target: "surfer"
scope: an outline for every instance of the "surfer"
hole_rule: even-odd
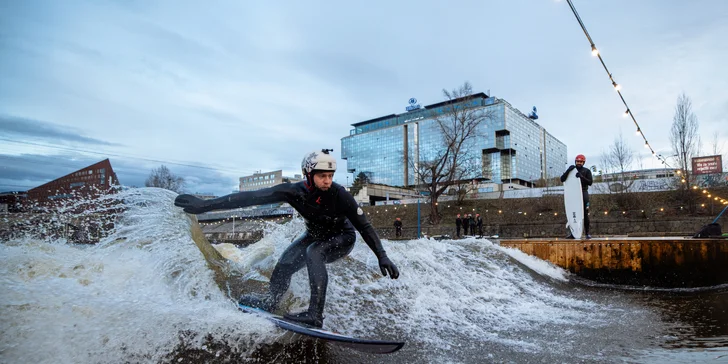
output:
[[[576,168],[578,172],[574,175],[579,178],[581,183],[584,208],[584,231],[587,239],[591,239],[589,232],[589,228],[590,222],[588,213],[589,209],[589,197],[588,188],[593,182],[591,171],[584,166],[586,159],[583,154],[578,154],[575,159],[575,165],[571,165],[560,178],[561,182],[565,182],[570,172]],[[573,235],[569,233],[568,239],[574,239]]]
[[[241,304],[269,311],[275,310],[289,286],[293,274],[307,266],[310,288],[310,300],[308,310],[298,313],[285,314],[287,319],[318,327],[323,327],[323,315],[328,279],[326,265],[342,258],[352,251],[356,238],[355,231],[359,231],[363,239],[377,257],[381,273],[395,280],[399,277],[398,268],[389,259],[376,232],[351,194],[332,180],[337,166],[335,158],[329,154],[331,148],[307,153],[302,162],[303,181],[296,183],[285,183],[259,190],[235,193],[211,200],[204,200],[188,194],[177,196],[175,206],[183,207],[186,213],[198,214],[209,211],[283,202],[290,204],[304,218],[306,229],[283,253],[275,267],[270,279],[269,294],[262,297],[255,295],[243,295],[240,299]]]

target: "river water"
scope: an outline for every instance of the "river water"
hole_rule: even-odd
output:
[[[672,290],[598,285],[578,278],[549,263],[480,239],[450,241],[420,240],[383,242],[391,260],[397,264],[402,276],[396,281],[381,276],[374,255],[360,239],[351,255],[330,265],[325,328],[346,334],[375,339],[405,340],[407,344],[399,352],[387,355],[366,354],[285,332],[263,319],[239,312],[231,299],[242,291],[263,289],[279,255],[304,226],[299,219],[283,225],[269,224],[264,239],[242,250],[226,244],[215,246],[228,259],[221,280],[192,239],[190,219],[172,204],[175,194],[160,189],[133,189],[114,196],[128,208],[118,216],[116,229],[97,245],[76,245],[27,234],[0,243],[0,363],[283,363],[473,363],[496,362],[531,363],[574,362],[635,363],[728,363],[728,285],[689,290]],[[307,306],[308,293],[306,270],[295,274],[283,310],[296,310]]]

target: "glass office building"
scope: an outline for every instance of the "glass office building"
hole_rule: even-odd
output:
[[[527,185],[538,179],[560,176],[567,162],[567,147],[530,117],[525,115],[504,100],[479,93],[466,98],[430,105],[400,114],[393,114],[353,124],[349,136],[342,138],[342,157],[347,163],[347,171],[356,175],[363,172],[369,176],[370,182],[395,186],[410,186],[416,184],[414,170],[420,162],[426,162],[444,150],[442,134],[437,118],[448,120],[446,108],[457,107],[478,112],[486,113],[490,116],[478,125],[477,136],[467,146],[464,157],[468,162],[478,166],[466,177],[499,183],[511,183]]]

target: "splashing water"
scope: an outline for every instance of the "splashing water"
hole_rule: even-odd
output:
[[[263,240],[242,249],[224,243],[214,246],[227,260],[225,282],[220,281],[191,236],[192,221],[172,203],[175,193],[159,189],[131,189],[109,197],[123,202],[125,210],[117,212],[115,229],[95,245],[72,245],[61,239],[47,241],[34,237],[14,237],[0,245],[0,315],[4,318],[0,330],[0,362],[69,363],[152,362],[258,362],[305,361],[350,363],[361,362],[456,362],[475,363],[493,361],[601,361],[650,348],[664,328],[656,311],[634,303],[626,294],[572,284],[568,273],[557,267],[514,250],[500,247],[486,240],[471,239],[438,241],[426,239],[383,243],[391,259],[402,272],[398,281],[381,276],[376,258],[360,237],[352,254],[330,265],[325,328],[358,337],[403,340],[408,343],[402,351],[388,356],[372,356],[330,346],[312,345],[303,337],[285,333],[263,319],[239,312],[231,299],[250,289],[263,290],[279,257],[304,226],[300,218],[283,225],[267,223]],[[295,274],[281,310],[292,311],[307,308],[309,292],[306,269]]]

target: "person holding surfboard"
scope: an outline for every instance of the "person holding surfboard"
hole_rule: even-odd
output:
[[[298,313],[285,315],[286,319],[317,327],[323,327],[323,316],[328,277],[325,265],[343,258],[353,250],[357,231],[376,256],[382,274],[396,280],[399,276],[398,268],[389,259],[376,232],[351,194],[332,180],[336,169],[336,159],[329,154],[331,148],[307,153],[302,162],[303,181],[296,183],[285,183],[259,190],[235,193],[211,200],[204,200],[188,194],[178,196],[175,200],[175,206],[183,207],[185,212],[195,214],[216,210],[229,209],[280,202],[286,202],[298,211],[304,220],[306,229],[283,253],[276,265],[270,279],[269,294],[262,297],[258,295],[243,295],[240,299],[241,304],[261,309],[269,312],[275,310],[289,286],[293,274],[303,268],[307,268],[310,287],[310,298],[308,310]]]
[[[589,197],[588,188],[593,182],[591,171],[584,166],[586,159],[583,154],[578,154],[575,159],[575,165],[571,165],[560,178],[561,182],[565,182],[569,176],[570,172],[575,169],[577,170],[575,177],[579,178],[581,183],[584,208],[584,232],[587,239],[591,239],[589,232],[589,228],[590,222],[588,213],[589,209]],[[574,237],[571,233],[567,238],[574,239]]]

